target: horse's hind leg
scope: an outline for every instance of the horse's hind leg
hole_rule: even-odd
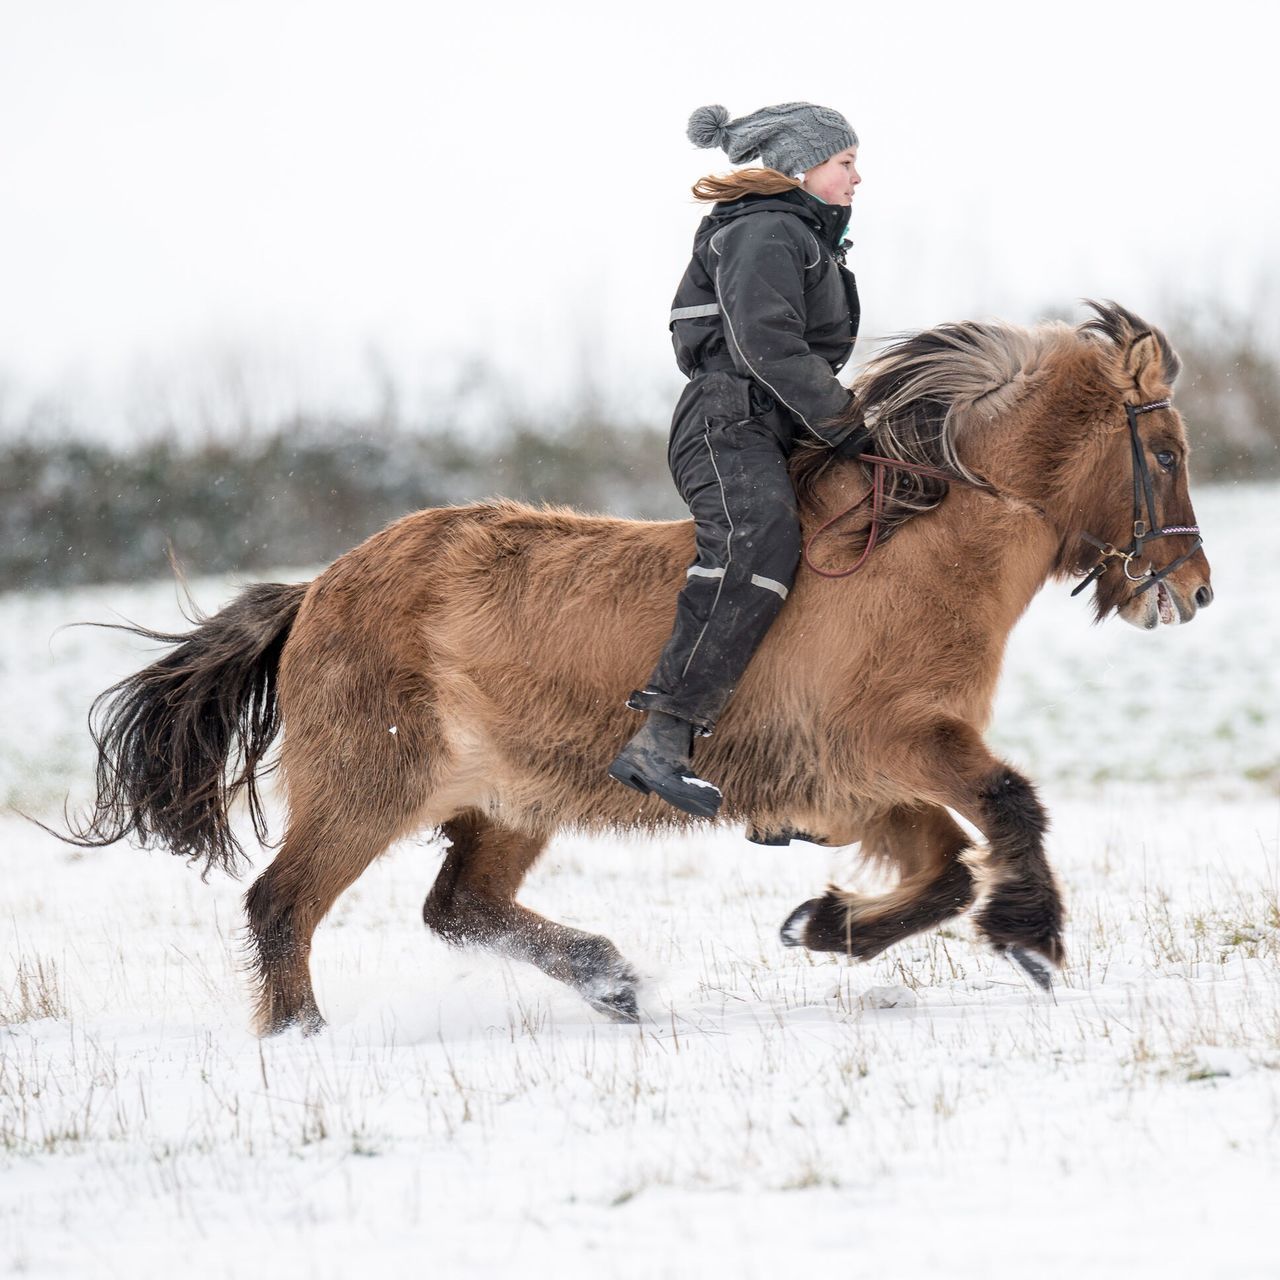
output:
[[[888,894],[869,898],[831,887],[823,897],[808,901],[794,911],[781,928],[784,944],[844,953],[866,960],[909,936],[939,924],[969,907],[974,897],[973,877],[962,856],[970,842],[964,832],[945,810],[934,805],[896,808],[863,828],[862,852],[893,863],[901,875],[900,883]]]
[[[362,812],[353,802],[342,808],[330,802],[322,806],[311,804],[295,807],[281,850],[244,897],[251,937],[251,962],[259,993],[253,1022],[258,1035],[271,1035],[298,1025],[308,1032],[318,1030],[325,1024],[315,1000],[309,972],[309,960],[314,930],[338,898],[403,830],[403,823],[390,823],[384,813]]]
[[[425,924],[454,945],[478,944],[507,956],[530,962],[550,976],[575,988],[592,1007],[619,1021],[638,1021],[636,973],[607,938],[579,931],[546,919],[514,902],[515,895],[526,874],[546,845],[546,837],[528,835],[503,827],[473,810],[444,823],[443,831],[451,843],[440,872],[423,906]]]

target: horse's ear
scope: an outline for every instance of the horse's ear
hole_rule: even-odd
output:
[[[1162,343],[1156,333],[1148,331],[1133,339],[1126,350],[1123,362],[1125,373],[1130,377],[1139,396],[1144,400],[1158,400],[1168,391],[1177,372],[1176,366],[1171,369],[1167,357],[1173,355],[1167,343]]]

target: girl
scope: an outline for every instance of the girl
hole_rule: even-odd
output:
[[[786,459],[802,436],[855,457],[866,440],[839,423],[853,398],[835,376],[851,356],[860,316],[854,275],[844,268],[851,200],[860,179],[856,166],[858,138],[841,113],[808,103],[784,103],[732,120],[723,106],[702,106],[690,116],[687,135],[699,147],[722,147],[735,165],[758,156],[764,166],[699,180],[692,189],[697,199],[716,202],[696,230],[691,261],[677,289],[669,322],[678,365],[690,379],[674,411],[668,456],[673,479],[695,518],[696,557],[677,600],[675,628],[644,688],[630,695],[627,706],[648,712],[645,723],[609,766],[609,776],[699,817],[715,817],[722,798],[719,788],[695,775],[690,762],[693,733],[708,736],[792,586],[802,539]]]

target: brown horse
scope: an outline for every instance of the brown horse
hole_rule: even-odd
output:
[[[345,554],[310,584],[253,586],[185,636],[142,631],[177,647],[94,702],[99,797],[77,840],[103,844],[129,835],[233,872],[242,853],[227,819],[231,800],[245,791],[259,838],[266,834],[256,783],[280,724],[288,822],[281,849],[245,896],[259,993],[255,1024],[262,1033],[322,1026],[307,967],[313,932],[337,898],[389,844],[419,829],[440,829],[451,845],[423,907],[426,924],[454,944],[475,943],[531,962],[613,1017],[636,1018],[636,974],[608,940],[545,920],[515,902],[520,883],[556,831],[691,827],[696,820],[609,780],[605,767],[635,726],[623,700],[644,678],[669,631],[677,589],[693,556],[693,523],[616,519],[500,502],[412,513]],[[972,907],[978,932],[1041,978],[1063,961],[1061,898],[1042,848],[1046,817],[1032,786],[983,744],[1007,636],[1045,581],[1089,572],[1099,619],[1113,611],[1140,628],[1189,619],[1213,597],[1188,495],[1186,434],[1168,398],[1180,363],[1163,335],[1120,306],[1092,304],[1097,316],[1079,327],[962,323],[932,329],[888,347],[858,380],[858,414],[875,433],[872,453],[926,469],[887,468],[878,545],[860,574],[838,583],[804,570],[712,737],[697,740],[697,768],[724,788],[722,817],[767,832],[799,831],[889,862],[901,876],[891,893],[869,898],[833,889],[797,908],[782,929],[785,943],[864,958]],[[805,529],[811,533],[867,490],[865,466],[802,450],[792,459]],[[850,533],[823,536],[827,566],[851,561],[869,534],[864,520]],[[977,826],[988,842],[980,854],[947,809]],[[1134,527],[1144,483],[1157,514]]]

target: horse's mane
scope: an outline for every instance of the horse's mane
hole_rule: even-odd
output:
[[[1021,398],[1031,377],[1065,341],[1075,342],[1078,331],[1060,321],[1027,328],[996,321],[966,321],[943,324],[921,332],[897,337],[863,369],[853,384],[854,400],[845,422],[871,434],[864,452],[927,466],[959,481],[985,488],[986,482],[963,464],[956,445],[978,416],[985,420],[1008,410]],[[888,468],[879,541],[883,542],[905,521],[940,504],[950,488],[947,480]],[[826,446],[801,443],[791,456],[791,474],[802,509],[817,509],[819,481],[833,463]],[[851,535],[861,539],[868,531],[856,528]],[[971,412],[981,404],[980,416]]]
[[[871,435],[864,452],[930,467],[951,479],[982,487],[987,482],[964,466],[956,449],[965,432],[1015,406],[1054,353],[1082,342],[1097,344],[1109,360],[1129,348],[1135,339],[1151,334],[1158,346],[1165,381],[1171,386],[1180,371],[1180,359],[1161,330],[1114,301],[1082,300],[1096,315],[1076,327],[1057,320],[1029,328],[998,321],[970,321],[946,323],[918,333],[898,336],[863,369],[853,384],[854,401],[844,422]],[[913,516],[939,505],[949,490],[948,480],[887,468],[879,542]],[[819,507],[819,481],[832,465],[829,448],[801,441],[791,457],[790,472],[802,509],[812,512]],[[854,529],[850,536],[864,540],[867,528]]]

